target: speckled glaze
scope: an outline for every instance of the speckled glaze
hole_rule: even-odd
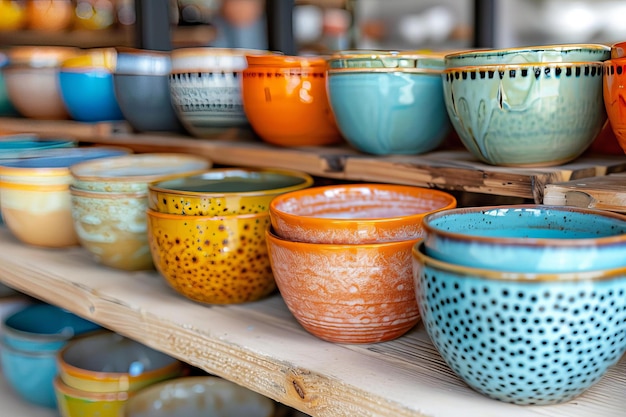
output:
[[[139,392],[128,400],[120,417],[193,417],[210,416],[231,417],[273,417],[276,410],[274,402],[269,398],[234,383],[215,376],[191,376],[156,384]]]
[[[551,45],[526,46],[502,49],[466,50],[445,55],[444,60],[446,68],[457,68],[465,66],[497,65],[504,64],[564,63],[602,61],[611,58],[611,47],[603,44],[557,44]]]
[[[273,198],[281,194],[306,188],[313,185],[313,177],[303,172],[286,170],[264,169],[243,169],[226,168],[211,170],[201,174],[188,176],[176,179],[157,182],[149,185],[149,208],[158,212],[194,216],[215,216],[262,213],[268,212],[270,203]]]
[[[275,284],[270,265],[264,231],[270,227],[269,213],[237,215],[215,217],[166,214],[148,210],[148,232],[150,248],[155,265],[160,274],[175,291],[194,301],[212,304],[231,304],[255,301],[264,297],[274,291]]]
[[[108,417],[119,417],[127,400],[131,395],[127,392],[99,393],[87,392],[75,389],[64,383],[60,377],[55,377],[53,383],[54,393],[56,397],[57,407],[59,413],[61,417],[85,417],[89,416]]]
[[[89,252],[96,262],[113,268],[130,271],[154,269],[148,242],[147,231],[147,224],[145,212],[147,208],[147,193],[143,192],[135,193],[124,193],[90,192],[70,187],[73,226],[81,246]]]
[[[208,170],[212,165],[211,161],[201,156],[175,153],[142,153],[88,161],[72,165],[69,170],[73,177],[72,185],[78,189],[89,191],[123,193],[147,192],[150,183],[199,173]]]
[[[424,255],[422,246],[416,244],[413,251],[413,266],[416,296],[425,327],[435,346],[451,369],[472,388],[488,397],[511,403],[527,405],[546,405],[566,402],[580,395],[600,380],[610,366],[615,365],[626,349],[626,268],[588,272],[556,274],[510,273],[470,268],[438,261]]]
[[[603,76],[603,96],[605,108],[607,112],[609,122],[616,139],[623,151],[626,152],[626,94],[625,90],[626,86],[626,58],[618,58],[604,61]]]
[[[286,240],[314,243],[351,244],[385,242],[416,239],[423,236],[422,219],[426,214],[456,207],[456,199],[446,192],[411,186],[383,184],[349,184],[315,187],[283,194],[274,198],[270,204],[270,216],[274,232]]]
[[[444,104],[440,71],[411,68],[347,68],[328,70],[328,95],[331,107],[340,131],[347,142],[360,151],[377,155],[400,154],[421,154],[435,149],[441,144],[449,132],[450,125]]]
[[[293,56],[269,55],[267,56],[247,56],[248,67],[242,73],[242,94],[245,113],[253,129],[263,141],[279,146],[321,146],[337,143],[342,140],[329,104],[326,89],[326,58],[319,56]]]
[[[319,338],[330,342],[359,344],[388,341],[402,336],[420,320],[413,285],[411,259],[411,250],[415,240],[372,244],[338,245],[295,242],[279,238],[268,228],[267,239],[272,268],[278,288],[289,310],[304,329]]]
[[[181,363],[176,359],[142,344],[112,332],[102,332],[97,334],[84,337],[73,341],[64,347],[58,354],[58,374],[65,385],[77,390],[93,393],[117,393],[122,392],[133,393],[158,382],[179,376],[182,369]]]
[[[425,217],[423,225],[426,232],[425,249],[429,256],[443,261],[461,265],[504,271],[535,273],[551,273],[602,270],[609,268],[626,267],[626,216],[599,210],[571,207],[532,205],[501,206],[462,208],[435,213]]]
[[[530,167],[559,165],[575,159],[587,149],[601,130],[606,120],[602,91],[602,62],[588,62],[584,63],[561,63],[464,67],[455,69],[448,69],[443,72],[445,106],[453,126],[466,148],[479,160],[492,165]]]

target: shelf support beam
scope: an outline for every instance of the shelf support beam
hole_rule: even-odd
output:
[[[170,51],[172,48],[170,25],[169,0],[135,0],[136,24],[135,23],[136,39],[135,43],[137,48],[144,49],[162,51]]]

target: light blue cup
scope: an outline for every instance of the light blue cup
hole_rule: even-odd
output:
[[[58,372],[56,359],[58,351],[27,352],[15,349],[7,345],[4,341],[0,341],[0,362],[3,374],[6,379],[9,386],[24,400],[32,404],[50,408],[55,408],[57,404],[53,385],[53,381]]]
[[[425,255],[423,246],[418,243],[413,247],[413,272],[416,296],[425,328],[438,351],[451,369],[473,389],[491,398],[511,403],[527,405],[546,405],[566,402],[583,393],[599,381],[610,367],[616,363],[626,350],[626,268],[589,272],[553,274],[511,273],[469,268],[439,261]]]
[[[602,128],[607,118],[603,99],[601,62],[579,63],[516,64],[489,66],[476,66],[447,69],[442,73],[445,105],[453,126],[463,144],[478,160],[489,164],[503,166],[534,167],[559,165],[574,160],[588,148]]]
[[[549,63],[604,61],[611,58],[611,47],[603,44],[557,44],[551,45],[526,46],[500,49],[489,49],[467,50],[446,54],[444,58],[445,68],[457,68],[465,66],[474,66],[508,64]]]
[[[328,70],[328,93],[329,101],[339,129],[346,141],[355,148],[366,153],[378,155],[401,154],[421,154],[433,150],[443,143],[450,130],[450,123],[445,109],[440,71],[417,68],[342,68]]]
[[[123,120],[124,118],[115,95],[112,73],[105,69],[61,69],[58,75],[61,97],[71,118],[77,121],[88,122],[93,122]]]
[[[588,271],[626,267],[626,216],[598,210],[570,207],[531,205],[512,205],[508,206],[478,207],[453,209],[425,216],[423,226],[426,234],[425,249],[427,255],[439,260],[469,267],[484,268],[497,271],[510,271],[532,273],[554,273]]]

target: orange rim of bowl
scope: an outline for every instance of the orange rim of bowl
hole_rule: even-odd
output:
[[[280,68],[291,68],[326,67],[327,61],[326,57],[322,56],[305,56],[283,55],[261,55],[253,54],[251,55],[246,55],[246,58],[249,68],[255,66],[266,66]]]
[[[419,264],[463,276],[496,281],[512,281],[529,283],[546,282],[596,281],[607,280],[622,276],[626,279],[626,267],[589,271],[582,271],[551,273],[515,272],[493,270],[489,269],[470,267],[449,263],[435,259],[426,255],[423,250],[424,244],[424,239],[419,239],[414,245],[412,249],[412,256]]]
[[[285,246],[302,248],[311,252],[322,249],[337,250],[353,250],[357,248],[362,249],[374,249],[400,247],[411,247],[423,239],[419,238],[386,242],[370,243],[346,244],[334,243],[317,243],[294,241],[280,237],[276,234],[272,227],[266,229],[265,234],[268,242],[272,241],[280,245]]]

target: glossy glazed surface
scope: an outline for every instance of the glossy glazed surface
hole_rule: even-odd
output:
[[[602,91],[602,62],[567,64],[538,64],[472,67],[445,70],[443,74],[445,105],[452,124],[466,148],[479,160],[492,165],[529,167],[559,165],[575,159],[587,149],[601,130],[606,120]]]
[[[66,108],[72,119],[84,122],[95,122],[115,120],[123,120],[124,118],[116,98],[113,83],[113,76],[110,71],[97,68],[93,68],[81,70],[66,69],[62,68],[58,75],[61,97]]]
[[[165,214],[148,210],[148,236],[150,248],[155,265],[160,274],[175,291],[194,301],[212,304],[233,304],[255,301],[264,297],[274,291],[275,284],[270,265],[264,231],[270,227],[269,213],[222,216],[223,217],[192,216]]]
[[[238,214],[264,213],[268,211],[271,200],[278,195],[288,192],[304,189],[313,185],[313,178],[304,172],[267,169],[214,169],[201,174],[149,184],[149,208],[158,212],[176,214],[198,216],[214,216]]]
[[[568,207],[531,205],[463,208],[436,213],[424,217],[425,241],[425,251],[429,256],[447,262],[473,267],[478,267],[501,271],[548,273],[601,270],[626,266],[624,254],[626,247],[626,217],[598,210]]]
[[[608,368],[617,362],[626,349],[626,269],[566,274],[512,274],[463,267],[434,260],[423,254],[423,247],[418,244],[414,249],[414,273],[416,294],[425,327],[435,346],[451,369],[471,387],[486,396],[510,403],[546,405],[568,401],[580,395],[600,380]]]
[[[333,113],[340,131],[347,142],[357,149],[367,153],[380,155],[397,154],[421,154],[435,149],[442,143],[449,131],[450,127],[443,100],[441,77],[438,72],[423,73],[392,69],[350,70],[328,70],[328,95]]]
[[[626,152],[626,94],[623,92],[626,87],[626,58],[618,58],[604,61],[603,76],[603,96],[604,102],[611,128],[619,145],[624,152]]]
[[[324,340],[337,343],[373,343],[391,340],[403,335],[420,320],[413,285],[411,259],[411,249],[415,241],[403,241],[379,244],[337,245],[293,242],[279,238],[268,229],[267,239],[272,269],[280,292],[289,310],[306,331]]]
[[[453,196],[445,192],[418,187],[386,184],[351,184],[314,187],[277,196],[270,204],[270,216],[274,233],[287,240],[314,243],[351,244],[384,242],[415,239],[423,236],[422,219],[428,213],[456,207],[456,201]]]

